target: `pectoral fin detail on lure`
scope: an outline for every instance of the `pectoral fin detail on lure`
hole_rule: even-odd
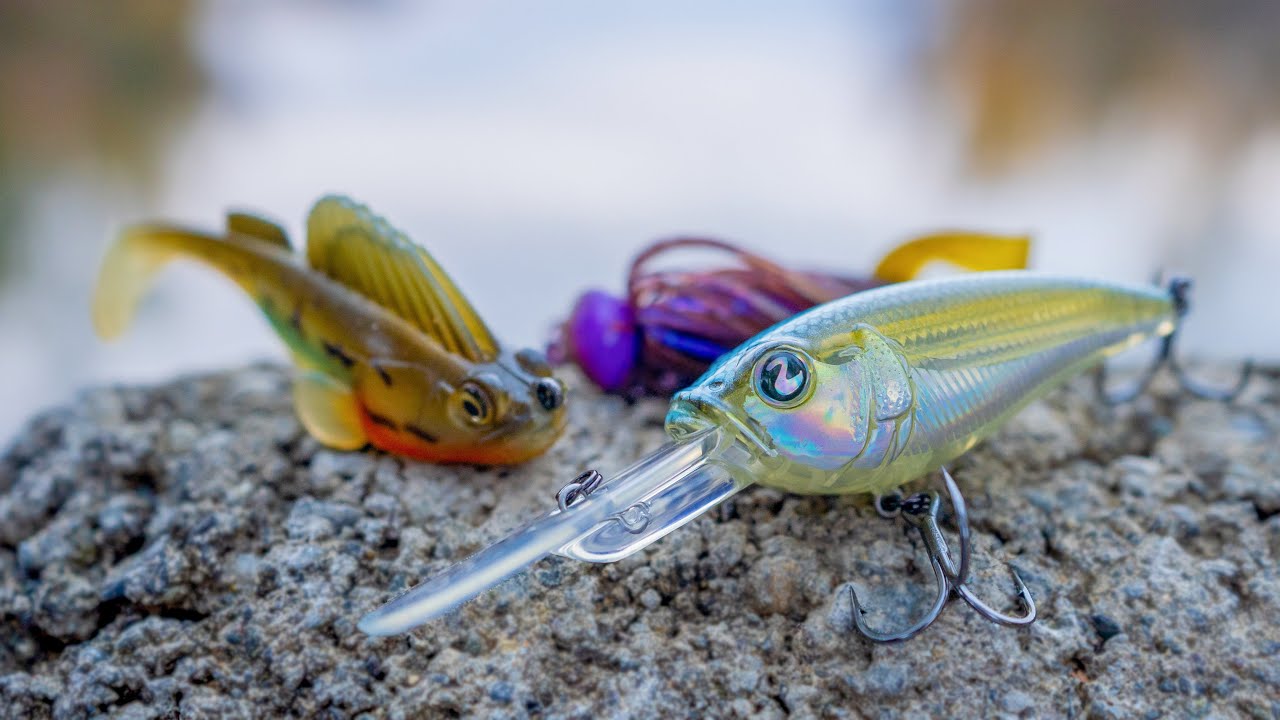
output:
[[[838,352],[838,356],[848,362],[857,357],[866,369],[868,378],[867,386],[875,402],[874,418],[878,421],[888,420],[904,416],[914,403],[914,392],[910,378],[910,372],[900,347],[869,325],[860,323],[845,337],[840,340],[845,349]]]
[[[368,441],[362,425],[360,407],[351,388],[340,381],[321,372],[302,368],[294,378],[293,395],[297,414],[309,433],[326,446],[341,450],[354,450],[363,447]]]

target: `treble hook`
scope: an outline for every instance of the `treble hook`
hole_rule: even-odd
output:
[[[1014,567],[1009,567],[1016,583],[1023,612],[1021,617],[1000,613],[978,598],[967,584],[970,558],[970,532],[964,498],[946,467],[941,469],[948,498],[953,508],[960,539],[960,558],[958,564],[953,560],[945,539],[938,526],[937,516],[941,506],[941,498],[937,492],[918,493],[903,500],[892,501],[886,496],[876,497],[876,509],[882,516],[891,517],[899,514],[917,530],[925,544],[938,589],[933,605],[923,618],[905,629],[891,632],[878,632],[867,626],[863,618],[865,611],[852,584],[848,586],[855,625],[862,634],[875,642],[901,642],[913,637],[931,625],[939,616],[953,594],[961,598],[982,616],[997,624],[1017,627],[1031,625],[1037,618],[1037,608],[1029,590]]]
[[[1191,278],[1175,277],[1169,281],[1168,290],[1174,306],[1176,317],[1174,329],[1161,340],[1160,351],[1152,362],[1144,371],[1134,386],[1127,391],[1111,393],[1106,390],[1106,379],[1107,373],[1105,363],[1099,365],[1094,377],[1097,392],[1105,404],[1114,405],[1127,403],[1144,393],[1161,367],[1167,366],[1178,381],[1181,388],[1198,398],[1228,403],[1233,401],[1242,393],[1254,371],[1254,362],[1250,359],[1246,360],[1233,387],[1224,390],[1204,386],[1187,375],[1175,355],[1175,343],[1182,321],[1190,308]]]

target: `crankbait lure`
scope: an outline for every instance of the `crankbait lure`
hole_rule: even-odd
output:
[[[666,397],[696,380],[719,357],[769,327],[813,306],[881,285],[913,279],[926,266],[937,261],[972,271],[1025,269],[1029,244],[1028,237],[949,232],[923,236],[906,242],[887,254],[869,277],[790,269],[769,259],[723,241],[701,238],[679,238],[657,242],[642,251],[631,264],[625,300],[599,290],[587,291],[576,302],[569,318],[557,331],[547,353],[554,365],[572,361],[602,390],[635,396],[650,395]],[[700,270],[657,269],[658,264],[689,249],[714,251],[723,260]]]
[[[305,260],[294,253],[283,229],[258,217],[230,213],[225,234],[213,235],[166,225],[147,225],[128,229],[105,257],[93,308],[94,326],[103,338],[114,338],[124,331],[151,277],[168,261],[183,257],[202,261],[230,277],[255,300],[291,353],[299,371],[294,379],[294,403],[304,427],[321,442],[336,449],[357,449],[367,444],[422,461],[514,464],[542,454],[558,437],[564,428],[564,387],[538,351],[503,349],[478,314],[429,253],[363,206],[343,197],[329,196],[317,202],[308,217]]]
[[[850,591],[857,626],[874,640],[905,640],[932,622],[953,594],[993,621],[1016,626],[1035,620],[1034,604],[1019,578],[1024,615],[1004,616],[978,600],[968,587],[968,526],[962,497],[943,468],[960,532],[960,560],[954,562],[936,525],[940,496],[933,492],[906,498],[884,494],[946,464],[988,436],[1019,409],[1073,375],[1109,356],[1149,338],[1164,337],[1167,352],[1186,306],[1188,284],[1176,281],[1167,291],[1019,272],[998,272],[888,285],[819,306],[763,332],[717,362],[693,385],[674,396],[665,425],[674,441],[604,482],[599,473],[588,472],[559,491],[557,509],[400,596],[363,618],[358,627],[373,635],[397,634],[441,615],[551,553],[588,562],[612,562],[642,549],[753,483],[805,494],[881,493],[877,508],[906,517],[922,534],[938,584],[938,597],[926,619],[899,633],[877,633],[863,625],[861,606]]]

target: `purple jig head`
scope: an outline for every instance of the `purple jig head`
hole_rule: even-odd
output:
[[[627,302],[604,291],[592,290],[581,295],[575,304],[570,316],[561,331],[574,360],[588,377],[606,392],[622,392],[630,382],[638,357],[638,343],[634,312]],[[563,351],[557,351],[555,362],[563,362]]]

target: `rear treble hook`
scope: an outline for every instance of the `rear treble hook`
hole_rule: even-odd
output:
[[[1162,339],[1159,353],[1130,389],[1119,392],[1108,392],[1106,388],[1106,363],[1099,365],[1094,377],[1097,393],[1107,405],[1127,404],[1146,390],[1162,366],[1167,366],[1176,378],[1181,388],[1198,398],[1228,403],[1233,401],[1242,393],[1253,373],[1254,365],[1253,360],[1246,360],[1233,387],[1226,389],[1209,388],[1188,376],[1176,358],[1175,344],[1182,320],[1189,310],[1192,281],[1185,277],[1175,277],[1169,282],[1168,290],[1174,306],[1176,317],[1174,329]]]
[[[891,501],[886,495],[876,498],[876,509],[882,516],[891,517],[899,514],[918,531],[925,544],[937,586],[937,594],[932,606],[922,619],[904,629],[888,632],[876,631],[867,626],[863,617],[865,611],[852,584],[848,586],[854,624],[862,634],[875,642],[901,642],[913,637],[931,625],[939,616],[953,594],[961,598],[982,616],[997,624],[1016,627],[1027,626],[1036,620],[1037,608],[1029,590],[1014,567],[1010,569],[1016,583],[1024,614],[1017,616],[1000,613],[978,598],[967,584],[970,558],[970,532],[965,501],[952,476],[945,467],[941,469],[948,498],[952,505],[960,538],[960,558],[957,565],[938,526],[937,516],[941,506],[941,496],[936,492],[918,493],[903,500]]]

